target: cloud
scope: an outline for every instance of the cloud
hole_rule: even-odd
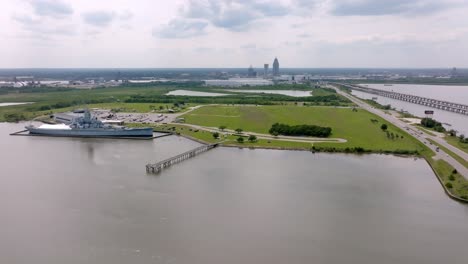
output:
[[[251,43],[249,44],[241,45],[240,48],[246,50],[253,50],[257,49],[257,48],[256,44]]]
[[[92,12],[87,12],[82,14],[82,15],[84,22],[90,25],[98,27],[106,27],[111,24],[111,23],[116,17],[115,13],[106,11],[94,11]]]
[[[215,26],[232,30],[237,31],[246,29],[249,25],[251,21],[256,19],[259,16],[250,10],[241,7],[239,8],[230,8],[225,10],[217,16],[212,18],[210,22]]]
[[[39,16],[46,16],[56,18],[64,18],[68,16],[73,14],[73,8],[68,4],[62,1],[58,0],[30,0],[29,2],[32,6],[35,14]]]
[[[288,14],[290,8],[275,1],[241,0],[190,0],[187,4],[180,9],[179,18],[186,19],[195,19],[202,20],[216,27],[236,31],[240,31],[247,30],[253,21],[268,17],[273,17],[284,16]]]
[[[302,33],[304,34],[300,34],[296,37],[303,38],[308,38],[312,37],[312,35],[307,33]]]
[[[290,13],[290,8],[279,3],[275,2],[271,1],[273,2],[252,2],[249,7],[267,17],[284,16]]]
[[[381,0],[377,1],[371,0],[341,0],[339,1],[335,0],[333,3],[332,14],[339,16],[375,16],[384,15],[407,14],[421,15],[430,14],[453,7],[462,2],[456,1],[447,0],[449,1],[433,0],[414,0],[410,1],[406,0]]]
[[[185,38],[197,36],[205,34],[205,30],[209,23],[202,21],[191,20],[181,19],[173,19],[167,24],[158,29],[157,28],[153,30],[153,36],[157,37],[168,38]]]
[[[120,13],[118,17],[119,17],[120,20],[131,20],[129,19],[133,18],[133,13],[129,10],[124,10],[124,11]]]
[[[41,35],[49,37],[56,35],[70,36],[76,34],[76,27],[71,24],[62,24],[50,23],[42,19],[36,18],[26,15],[14,15],[12,18],[21,25],[23,29],[32,33],[34,37],[40,36]]]

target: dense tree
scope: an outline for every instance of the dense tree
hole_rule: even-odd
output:
[[[456,137],[457,135],[457,131],[453,129],[450,129],[448,132],[450,136]]]
[[[244,138],[242,137],[238,137],[237,140],[238,143],[243,143],[244,142]]]
[[[388,129],[388,125],[386,124],[382,124],[381,127],[382,130],[385,131]]]
[[[249,142],[253,142],[257,141],[257,137],[254,135],[249,135],[248,140]]]
[[[441,123],[431,118],[424,118],[422,119],[421,120],[421,125],[425,127],[434,129],[436,131],[440,132],[444,132],[445,130]]]
[[[329,127],[322,127],[314,125],[296,125],[292,126],[284,124],[276,123],[272,125],[269,131],[270,134],[275,135],[279,135],[302,136],[308,136],[323,137],[327,137],[331,135],[332,129]]]
[[[220,127],[219,125],[219,130],[224,131],[225,128],[226,130],[226,126],[225,125],[221,125]]]
[[[241,128],[237,128],[236,130],[235,128],[236,133],[241,134],[243,130]]]
[[[213,134],[212,132],[213,138],[218,139],[220,135],[218,132],[214,132]]]

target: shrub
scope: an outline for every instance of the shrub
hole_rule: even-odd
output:
[[[218,132],[214,132],[213,134],[212,132],[213,138],[218,139],[219,137],[219,133]]]
[[[244,138],[242,137],[238,137],[237,140],[238,143],[243,143],[244,142]]]
[[[454,175],[451,175],[447,178],[451,181],[454,181],[455,179]]]
[[[452,183],[448,182],[444,185],[449,189],[452,189],[453,187]]]
[[[455,168],[452,172],[452,174],[457,174],[458,173],[456,169]]]
[[[254,142],[257,141],[257,137],[254,135],[250,135],[248,138],[249,143],[250,142]]]
[[[437,121],[431,118],[423,118],[421,121],[421,125],[428,128],[432,128],[436,131],[440,132],[444,132],[445,130],[440,122]]]
[[[381,127],[382,130],[385,131],[388,129],[388,125],[386,124],[382,124]]]

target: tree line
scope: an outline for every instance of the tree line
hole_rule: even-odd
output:
[[[445,132],[445,128],[443,127],[441,123],[431,118],[424,118],[422,119],[421,120],[421,125],[428,128],[431,128],[438,132]]]
[[[329,127],[324,127],[313,125],[293,125],[293,126],[285,124],[276,123],[272,125],[269,131],[270,134],[275,135],[298,136],[306,136],[323,137],[327,137],[331,135],[332,129]]]

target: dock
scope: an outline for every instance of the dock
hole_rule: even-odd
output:
[[[146,169],[147,173],[159,173],[164,169],[188,159],[192,158],[198,155],[199,154],[206,152],[218,146],[218,143],[213,144],[210,144],[201,146],[191,150],[175,156],[153,164],[148,164],[146,165]]]

